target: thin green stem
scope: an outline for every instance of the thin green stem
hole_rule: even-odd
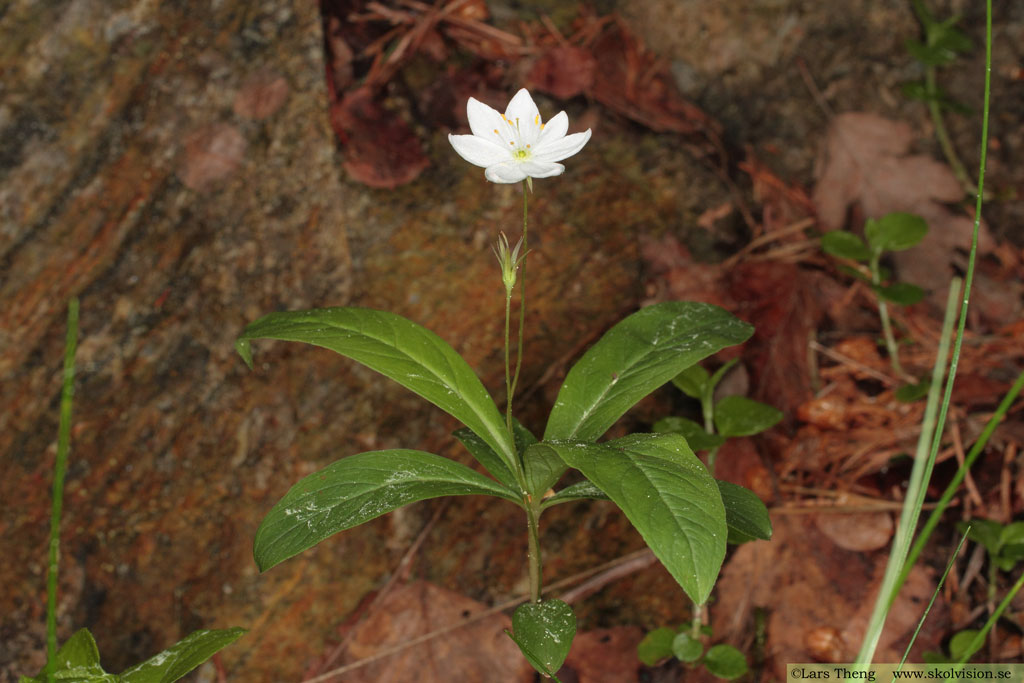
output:
[[[527,494],[525,504],[528,526],[528,560],[529,568],[530,600],[534,603],[540,603],[542,587],[542,561],[539,537],[540,502]]]
[[[971,246],[955,342],[941,410],[936,423],[925,474],[930,476],[944,427],[956,374],[964,333],[977,253],[977,247],[982,211],[985,172],[986,168],[990,109],[992,51],[992,0],[986,0],[986,44],[982,128],[978,184]],[[902,577],[906,556],[905,540],[901,537],[908,508],[912,510],[913,528],[916,524],[925,493],[922,486],[912,497],[909,489],[903,515],[890,555],[890,559],[879,595],[857,660],[859,664],[871,661],[885,618],[899,588],[900,584],[887,580],[897,567]],[[938,391],[933,379],[933,387],[930,391],[918,451],[927,435],[933,398]],[[1024,574],[1015,586],[1017,591],[1024,582]],[[945,358],[941,343],[939,359]],[[918,468],[919,461],[915,461],[915,473]],[[912,473],[911,488],[915,484]],[[944,322],[943,342],[946,337]],[[988,622],[994,623],[995,614]],[[1007,600],[999,607],[1004,608]]]
[[[899,359],[898,350],[893,333],[886,302],[876,294],[876,298],[883,332],[884,339],[894,372],[901,378],[904,374]],[[881,285],[880,260],[880,252],[875,252],[870,261],[870,269],[872,282],[876,287]]]
[[[973,182],[956,152],[944,123],[936,80],[937,70],[936,66],[927,66],[925,70],[925,85],[927,101],[937,140],[943,153],[955,176],[968,193],[976,190]]]
[[[61,522],[64,484],[69,454],[75,367],[75,357],[77,346],[79,301],[73,297],[68,304],[67,325],[57,449],[52,492],[48,572],[47,577],[47,661],[44,671],[47,680],[51,680],[56,664],[57,642],[56,625],[57,597]]]
[[[919,533],[909,554],[896,588],[902,586],[916,561],[966,475],[987,444],[989,439],[1024,387],[1024,371],[1022,371],[1006,394],[965,457],[963,462],[947,486]]]
[[[514,390],[511,378],[510,357],[510,325],[511,303],[511,291],[506,289],[505,302],[504,331],[504,350],[505,372],[506,398],[506,423],[508,432],[514,444],[515,442],[515,435],[512,424],[512,410],[513,392]]]
[[[518,382],[522,365],[527,294],[526,289],[526,262],[529,251],[528,242],[528,225],[527,221],[528,209],[528,183],[524,181],[523,188],[523,209],[522,260],[521,271],[520,310],[518,334],[516,369],[511,385],[508,404],[511,405],[511,397],[514,392]]]
[[[861,666],[871,662],[887,616],[896,584],[905,562],[913,532],[916,527],[934,454],[930,452],[931,436],[936,427],[936,417],[939,390],[944,374],[952,333],[957,295],[961,289],[958,277],[951,283],[940,341],[916,452],[901,516],[895,533],[883,578],[856,662]]]
[[[935,588],[927,606],[916,627],[902,657],[897,670],[901,670],[905,663],[923,625],[934,604],[935,601],[949,573],[967,538],[969,531],[969,527],[962,535],[957,547],[951,555],[946,567]]]

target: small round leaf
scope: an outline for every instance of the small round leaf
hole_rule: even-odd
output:
[[[673,643],[676,635],[676,631],[666,626],[647,633],[637,646],[637,655],[641,662],[648,666],[655,666],[659,662],[673,654]]]
[[[734,680],[747,672],[748,668],[744,655],[734,647],[724,644],[714,645],[709,649],[704,659],[704,665],[713,675],[729,680]]]
[[[783,417],[782,412],[771,406],[757,401],[740,396],[730,396],[723,399],[716,404],[714,411],[714,420],[718,433],[725,437],[750,436],[766,430],[778,423]]]
[[[672,651],[676,658],[683,662],[690,663],[697,661],[703,653],[703,645],[699,640],[692,638],[686,631],[676,634],[672,642]]]

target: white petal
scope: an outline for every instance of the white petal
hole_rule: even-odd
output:
[[[565,136],[568,129],[568,117],[563,110],[546,123],[535,145],[539,147],[547,143],[549,144],[558,140]]]
[[[534,178],[546,178],[562,174],[566,168],[561,164],[532,159],[519,164],[523,172],[527,175]]]
[[[486,140],[493,140],[502,139],[508,142],[502,135],[507,127],[499,112],[487,105],[471,97],[467,104],[467,116],[471,130],[474,135]],[[500,131],[496,137],[495,131]]]
[[[518,117],[522,125],[539,125],[539,111],[528,91],[524,88],[519,90],[509,103],[505,113],[505,118],[514,123]]]
[[[472,135],[457,135],[449,134],[449,140],[456,152],[465,160],[472,164],[485,168],[502,162],[510,160],[510,152],[497,144]]]
[[[485,174],[486,179],[492,182],[506,184],[519,182],[527,179],[527,174],[522,170],[523,164],[509,160],[498,164],[487,167]]]
[[[579,152],[591,137],[591,131],[589,128],[586,132],[572,134],[539,147],[534,150],[533,160],[540,161],[553,162],[562,160]]]

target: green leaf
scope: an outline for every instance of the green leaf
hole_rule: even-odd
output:
[[[544,436],[545,441],[568,439],[594,441],[639,400],[677,375],[686,368],[725,347],[743,342],[751,336],[754,328],[722,309],[708,304],[689,302],[665,302],[645,308],[629,316],[610,329],[570,370],[560,390],[552,409]]]
[[[576,618],[571,607],[561,600],[553,599],[535,603],[525,603],[516,609],[512,617],[513,631],[511,636],[534,668],[541,673],[549,676],[555,674],[561,667],[569,651],[576,632]]]
[[[77,631],[60,647],[55,655],[52,676],[53,683],[118,683],[118,676],[103,671],[100,661],[99,653],[94,639],[88,629],[82,628]],[[47,677],[45,667],[35,678],[21,677],[25,680],[35,683],[46,683]]]
[[[754,540],[770,540],[772,533],[772,528],[767,509],[759,498],[751,491],[743,487],[724,480],[716,480],[726,512],[726,520],[728,528],[728,543],[739,544]]]
[[[850,267],[840,263],[836,265],[837,270],[843,273],[861,281],[870,284],[872,283],[871,277],[858,269]]]
[[[700,364],[695,364],[677,374],[671,381],[677,388],[689,397],[700,400],[707,389],[710,375]]]
[[[670,416],[661,419],[652,426],[652,431],[656,433],[674,433],[683,436],[692,450],[696,451],[709,450],[720,446],[727,440],[720,435],[708,434],[700,424],[686,418]]]
[[[555,505],[578,500],[609,500],[608,496],[600,489],[588,480],[584,479],[583,481],[573,484],[562,489],[553,495],[543,500],[541,506],[542,510],[546,509]]]
[[[515,471],[517,454],[500,413],[476,374],[449,344],[426,328],[395,314],[362,308],[331,308],[302,311],[272,313],[248,325],[236,341],[236,349],[248,365],[252,367],[250,340],[269,339],[303,342],[329,349],[354,360],[394,380],[453,416],[482,438],[504,461],[509,471]]]
[[[704,658],[703,662],[708,671],[717,677],[729,680],[733,680],[745,674],[748,669],[744,655],[734,647],[726,644],[718,644],[710,648]]]
[[[677,659],[683,662],[690,663],[697,661],[703,653],[703,645],[700,640],[692,638],[686,631],[676,634],[672,642],[672,652]]]
[[[975,519],[968,522],[958,522],[957,528],[962,534],[970,526],[969,538],[974,541],[983,545],[990,556],[997,556],[1002,546],[1001,537],[1002,529],[1002,525],[995,521],[982,519]]]
[[[1013,522],[1003,527],[1000,533],[1000,540],[1003,546],[1016,545],[1024,544],[1024,522]]]
[[[970,52],[973,48],[973,43],[965,34],[953,25],[959,21],[960,16],[953,16],[946,20],[929,26],[927,31],[929,44],[954,54]]]
[[[899,212],[892,212],[876,220],[869,219],[865,225],[865,236],[872,249],[876,251],[901,251],[917,245],[927,233],[928,227],[924,219],[914,214]]]
[[[636,434],[598,445],[575,442],[557,442],[540,444],[555,450],[568,465],[579,470],[615,502],[638,531],[652,551],[695,603],[702,604],[706,601],[718,575],[725,553],[728,533],[725,510],[717,485],[705,467],[695,456],[682,437],[674,434]]]
[[[526,449],[523,455],[523,464],[528,493],[534,497],[543,496],[561,477],[567,469],[566,465],[556,453],[548,448],[539,448],[532,446]]]
[[[947,49],[933,45],[927,45],[915,40],[906,40],[905,45],[906,49],[915,60],[926,66],[941,66],[949,64],[956,59],[956,54]]]
[[[309,548],[337,532],[356,526],[412,502],[448,495],[490,495],[500,497],[522,505],[517,492],[462,465],[437,455],[415,450],[386,450],[356,454],[342,459],[296,483],[265,517],[257,531],[254,542],[254,555],[260,570],[264,571]]]
[[[504,461],[484,440],[468,428],[462,428],[453,432],[453,436],[465,447],[476,460],[482,464],[489,473],[512,490],[518,490],[520,486]]]
[[[898,282],[893,284],[885,286],[879,286],[874,289],[879,297],[888,301],[901,305],[909,306],[919,302],[923,299],[925,293],[923,289],[910,283]]]
[[[716,404],[714,412],[714,420],[718,433],[724,437],[750,436],[762,432],[778,423],[783,417],[783,413],[772,406],[740,396],[730,396],[723,399]]]
[[[979,632],[976,630],[964,630],[955,634],[951,639],[949,644],[950,656],[950,660],[955,662],[963,659],[967,660],[979,650],[985,641],[981,639],[972,649],[970,646]]]
[[[677,634],[675,630],[667,627],[662,627],[647,633],[637,646],[637,656],[646,666],[654,666],[663,659],[673,655],[673,642]]]
[[[894,393],[895,398],[899,401],[909,403],[916,401],[926,396],[931,384],[930,379],[926,379],[918,383],[902,385]]]
[[[125,671],[120,675],[122,683],[173,683],[187,674],[225,647],[231,644],[247,632],[241,627],[219,630],[197,630],[171,647],[149,659]]]
[[[824,251],[831,255],[856,261],[868,261],[871,257],[871,252],[859,237],[849,232],[841,230],[824,233],[821,238],[821,244]]]

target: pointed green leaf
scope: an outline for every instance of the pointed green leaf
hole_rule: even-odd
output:
[[[959,522],[956,527],[960,533],[964,533],[968,527],[970,527],[969,538],[974,541],[979,543],[985,547],[990,556],[997,556],[1002,546],[1001,539],[1002,525],[995,521],[982,519],[975,519],[968,522]]]
[[[865,225],[865,236],[872,249],[878,251],[899,251],[908,249],[918,244],[928,232],[927,222],[918,215],[902,212],[892,212],[876,220],[869,219]]]
[[[503,459],[510,470],[515,471],[515,448],[496,406],[477,376],[464,360],[448,343],[426,328],[395,314],[362,308],[331,308],[305,311],[271,313],[248,325],[236,342],[236,350],[252,368],[250,342],[254,339],[270,339],[303,342],[329,349],[354,360],[394,380],[453,416],[482,438]]]
[[[52,676],[53,683],[117,683],[118,677],[102,670],[98,649],[94,639],[88,629],[82,628],[77,631],[60,647],[55,655]],[[21,677],[34,683],[44,683],[48,680],[44,669],[34,678]]]
[[[709,373],[700,364],[695,364],[677,374],[672,380],[673,385],[689,397],[699,400],[702,398],[707,390],[710,377]]]
[[[453,435],[487,471],[504,484],[514,490],[518,490],[520,486],[504,461],[485,441],[469,428],[462,428],[455,431]]]
[[[677,634],[675,630],[667,627],[661,627],[646,634],[637,647],[637,656],[646,666],[655,666],[662,660],[673,654],[673,641]]]
[[[689,302],[666,302],[645,308],[629,316],[611,328],[574,366],[567,375],[552,409],[543,440],[569,440],[594,441],[639,400],[677,375],[686,368],[725,347],[743,342],[751,336],[754,328],[722,309],[708,304]]]
[[[733,680],[747,673],[748,668],[745,657],[739,650],[732,646],[724,644],[719,644],[711,647],[705,656],[703,662],[708,671],[717,677],[729,680]]]
[[[575,442],[541,443],[555,450],[568,465],[579,470],[615,502],[642,536],[652,551],[696,604],[704,604],[714,584],[724,558],[728,533],[725,510],[717,484],[681,436],[673,434],[636,434],[598,445]]]
[[[773,531],[767,509],[759,498],[751,491],[743,487],[724,480],[716,480],[726,512],[726,520],[728,528],[728,542],[733,545],[755,540],[769,540]]]
[[[929,379],[925,379],[918,383],[912,384],[906,384],[898,388],[894,393],[895,398],[899,401],[908,403],[916,401],[926,396],[930,387],[931,383]]]
[[[149,659],[123,672],[120,676],[122,683],[172,683],[183,677],[225,647],[233,643],[247,631],[243,627],[218,630],[197,630],[171,647]]]
[[[342,459],[296,483],[265,517],[257,531],[254,542],[254,553],[257,564],[264,571],[340,531],[356,526],[412,502],[449,495],[488,495],[500,497],[521,505],[519,497],[515,491],[447,458],[416,450],[387,450],[357,454]]]
[[[526,603],[516,609],[512,617],[513,631],[511,636],[534,668],[541,673],[548,676],[556,674],[561,667],[569,651],[576,632],[576,618],[571,607],[561,600],[553,599],[535,603]]]
[[[822,250],[831,255],[856,261],[868,261],[871,256],[870,250],[859,237],[849,232],[841,230],[824,233],[821,238]]]
[[[912,305],[922,300],[925,293],[923,289],[910,283],[898,282],[890,285],[874,287],[879,297],[887,301],[906,306]]]
[[[523,455],[523,464],[528,493],[535,497],[542,496],[555,485],[568,468],[557,453],[548,448],[539,448],[532,446],[527,448]]]
[[[672,416],[661,419],[652,426],[652,431],[656,433],[674,433],[683,436],[692,450],[696,451],[709,450],[720,446],[727,440],[720,435],[708,434],[700,424],[686,418]]]
[[[600,489],[588,480],[584,479],[583,481],[573,484],[562,489],[553,495],[543,500],[541,506],[541,510],[563,503],[580,500],[609,500],[608,496]]]
[[[714,412],[714,421],[719,434],[727,438],[743,436],[750,436],[762,432],[778,423],[783,417],[783,413],[772,406],[740,396],[730,396],[723,399],[716,404]]]

